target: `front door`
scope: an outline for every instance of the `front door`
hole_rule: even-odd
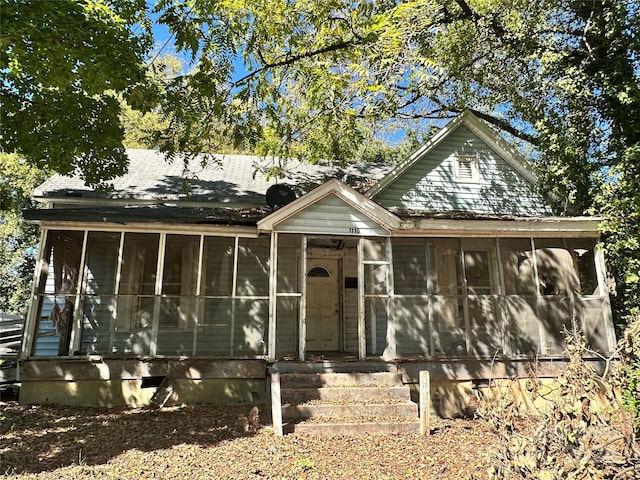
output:
[[[306,351],[337,351],[340,347],[340,326],[339,259],[309,258],[307,263],[306,288]]]

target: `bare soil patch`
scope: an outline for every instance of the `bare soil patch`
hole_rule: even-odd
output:
[[[268,426],[248,435],[236,426],[238,417],[249,413],[249,407],[188,406],[157,410],[139,409],[113,409],[25,406],[12,402],[0,403],[0,475],[23,479],[138,479],[142,478],[247,480],[254,479],[353,479],[404,479],[487,479],[488,459],[499,443],[497,437],[483,422],[476,420],[434,420],[429,438],[415,435],[310,436],[294,434],[277,437]],[[261,417],[268,416],[262,407]]]

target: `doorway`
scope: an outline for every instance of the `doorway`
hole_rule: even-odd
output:
[[[339,260],[334,258],[309,258],[307,263],[306,288],[306,351],[338,351],[340,347],[340,317],[341,306],[339,286],[340,282]]]

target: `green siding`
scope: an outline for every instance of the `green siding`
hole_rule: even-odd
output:
[[[296,214],[278,224],[275,228],[279,232],[298,232],[324,234],[331,234],[381,236],[389,236],[389,231],[379,225],[373,220],[363,213],[335,195],[328,195]]]
[[[545,199],[535,191],[535,187],[508,163],[466,127],[461,125],[441,141],[382,191],[372,199],[387,208],[437,212],[458,211],[503,215],[547,215],[552,212]],[[455,161],[454,157],[455,153],[465,155],[478,155],[479,179],[478,183],[462,183],[455,180]]]

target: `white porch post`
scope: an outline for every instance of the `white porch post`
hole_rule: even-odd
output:
[[[306,343],[306,305],[307,291],[306,287],[307,255],[307,238],[304,234],[302,237],[300,270],[301,294],[299,316],[299,337],[298,341],[299,349],[299,357],[300,361],[305,361]]]
[[[609,289],[607,285],[607,272],[606,261],[602,249],[597,246],[594,249],[594,260],[598,285],[598,293],[603,298],[602,309],[606,327],[609,350],[614,351],[616,344],[615,331],[613,327],[613,320],[611,311]]]
[[[278,237],[278,233],[272,232],[270,240],[270,270],[269,293],[269,314],[268,337],[268,360],[273,362],[276,358],[276,348],[277,344],[276,339],[276,331],[277,294],[277,275]]]
[[[159,239],[157,265],[156,266],[156,273],[152,321],[150,345],[150,356],[154,357],[157,353],[158,338],[160,318],[162,287],[165,255],[166,239],[166,233],[161,233]]]
[[[385,245],[387,266],[386,279],[386,291],[387,295],[386,304],[387,328],[387,346],[383,355],[385,360],[391,360],[397,358],[396,325],[396,319],[394,313],[394,292],[393,269],[393,264],[391,238],[387,237],[385,241]]]
[[[357,254],[358,300],[358,335],[359,359],[364,360],[366,357],[366,339],[365,316],[365,305],[364,296],[365,292],[364,263],[363,264],[364,256],[364,239],[359,237],[358,242]]]

